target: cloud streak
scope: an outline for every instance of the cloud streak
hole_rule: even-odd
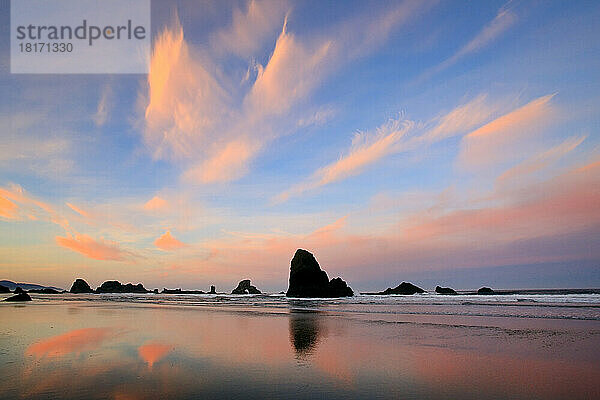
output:
[[[405,135],[410,131],[414,124],[410,121],[392,120],[377,129],[374,133],[370,134],[359,133],[355,135],[350,151],[336,161],[318,170],[305,182],[295,185],[275,198],[275,202],[282,202],[288,200],[290,197],[299,195],[305,192],[346,178],[359,173],[382,158],[390,154],[399,150],[398,146]]]
[[[549,125],[557,116],[557,112],[550,103],[555,94],[550,94],[536,99],[517,109],[503,115],[464,136],[461,142],[461,148],[458,158],[458,162],[460,166],[467,169],[476,170],[494,165],[522,155],[531,145],[530,141],[545,127]]]
[[[57,244],[65,248],[81,254],[89,258],[97,260],[126,261],[132,259],[133,253],[120,248],[117,243],[108,241],[101,239],[97,240],[85,234],[76,234],[74,235],[68,235],[65,237],[57,236],[55,239]]]
[[[494,41],[516,23],[517,19],[517,15],[505,6],[499,10],[497,14],[492,21],[491,21],[480,30],[477,35],[450,57],[441,63],[421,75],[419,80],[423,80],[437,74],[453,65],[463,58],[482,49],[490,44]]]

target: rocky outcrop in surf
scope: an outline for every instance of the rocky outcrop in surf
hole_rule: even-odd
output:
[[[261,294],[261,291],[256,288],[256,287],[251,285],[251,281],[247,279],[248,280],[243,280],[239,282],[238,286],[234,289],[232,290],[231,294]]]
[[[4,301],[11,302],[19,302],[32,301],[31,297],[25,292],[23,291],[15,295],[4,300]]]
[[[141,283],[135,285],[128,283],[124,285],[117,281],[105,281],[101,286],[96,289],[95,293],[148,293],[149,291],[145,289]]]
[[[70,288],[70,293],[78,294],[85,293],[92,293],[94,292],[86,281],[78,278],[75,281],[72,285],[71,290]]]
[[[458,293],[453,289],[448,287],[444,287],[436,286],[435,291],[435,292],[439,294],[451,295],[455,295]]]
[[[494,290],[488,287],[483,287],[479,289],[478,288],[477,294],[480,295],[490,295],[495,294]]]
[[[425,290],[412,284],[408,282],[403,282],[395,288],[388,288],[382,292],[370,293],[365,293],[363,294],[378,295],[409,295],[425,293]]]
[[[0,286],[0,293],[9,293],[11,292],[9,288],[5,286],[1,285]]]
[[[351,288],[340,278],[335,278],[330,281],[326,272],[321,269],[313,254],[303,249],[298,249],[291,261],[289,282],[289,286],[286,295],[288,297],[303,297],[301,298],[314,297],[330,298],[337,297],[348,297],[354,294]]]

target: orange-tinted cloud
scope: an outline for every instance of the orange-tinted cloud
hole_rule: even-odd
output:
[[[278,21],[283,28],[275,41],[275,47],[266,65],[251,62],[241,83],[235,74],[220,74],[219,60],[213,53],[194,48],[186,42],[181,25],[177,22],[172,28],[163,30],[155,39],[148,79],[149,94],[141,96],[141,102],[146,104],[143,123],[145,143],[156,158],[175,160],[184,165],[184,178],[195,183],[212,183],[238,179],[248,171],[249,164],[266,143],[298,129],[299,109],[323,80],[344,62],[372,51],[385,40],[392,30],[426,7],[417,2],[405,2],[395,7],[388,7],[363,21],[360,29],[356,29],[356,24],[343,24],[333,27],[334,34],[317,37],[298,37],[287,30],[287,18],[282,18],[286,6],[280,2],[273,4],[252,1],[248,6],[247,12],[235,11],[231,27],[214,35],[212,41],[216,55],[231,52],[239,55],[248,54],[258,48],[263,36],[272,32]]]
[[[205,66],[209,61],[203,59],[187,45],[181,25],[177,22],[172,28],[164,30],[155,38],[148,77],[149,94],[145,111],[145,120],[144,139],[156,158],[176,159],[187,158],[198,155],[198,149],[205,149],[204,142],[217,140],[214,129],[225,118],[227,107],[225,106],[226,94]]]
[[[0,196],[0,217],[6,218],[9,219],[13,219],[17,218],[17,214],[18,206],[7,198]]]
[[[143,209],[147,211],[163,211],[168,209],[169,207],[169,203],[164,199],[158,196],[154,196],[153,198],[149,200],[143,205]]]
[[[554,97],[554,93],[536,99],[523,106],[500,117],[468,134],[462,139],[461,148],[458,160],[461,166],[475,169],[492,165],[513,157],[517,157],[528,148],[528,142],[541,128],[546,126],[552,121],[556,114],[550,104],[550,100]]]
[[[441,117],[433,128],[417,138],[416,140],[426,142],[434,142],[458,134],[464,133],[469,130],[477,127],[488,121],[491,116],[495,111],[496,107],[492,106],[486,102],[487,95],[480,95],[465,104],[460,105]]]
[[[285,201],[291,197],[302,193],[346,178],[361,172],[367,167],[393,152],[398,151],[400,142],[413,126],[412,121],[392,120],[379,128],[372,134],[356,134],[353,140],[351,150],[344,156],[340,157],[337,161],[319,169],[306,181],[295,185],[275,198],[276,203]]]
[[[173,237],[170,231],[166,231],[166,232],[154,241],[155,246],[163,250],[168,251],[176,250],[182,248],[186,246],[186,244]]]
[[[66,333],[36,342],[28,347],[25,353],[27,355],[33,355],[39,358],[46,357],[59,357],[73,353],[78,354],[98,348],[100,345],[111,337],[113,332],[110,328],[85,328],[70,331]]]
[[[167,355],[171,350],[171,346],[163,344],[157,343],[150,343],[142,345],[138,349],[138,353],[142,360],[147,363],[149,368],[152,368],[155,363],[159,361]]]
[[[56,239],[57,244],[63,247],[79,253],[89,258],[97,260],[103,260],[124,261],[131,258],[132,254],[130,252],[123,250],[114,242],[106,241],[102,239],[96,240],[89,236],[84,234],[76,234],[65,237],[57,236]]]
[[[243,141],[234,141],[225,145],[223,149],[210,158],[204,161],[199,165],[193,167],[184,174],[186,179],[193,182],[210,183],[231,181],[243,175],[246,171],[247,164],[256,150],[256,146],[253,146]]]
[[[245,12],[236,7],[233,12],[231,25],[215,34],[211,40],[211,44],[215,51],[219,53],[225,53],[230,52],[241,57],[248,57],[253,55],[260,47],[266,39],[280,27],[288,5],[286,1],[270,1],[252,0],[247,3],[247,8]]]
[[[28,194],[20,185],[15,184],[11,184],[4,188],[0,187],[0,217],[19,220],[26,218],[30,220],[36,220],[40,219],[48,221],[63,227],[65,230],[69,230],[69,222],[63,217],[58,214],[50,204],[39,200]]]
[[[246,100],[246,104],[256,113],[263,115],[280,114],[288,110],[296,102],[307,95],[318,83],[330,55],[331,41],[324,41],[311,46],[306,46],[297,40],[295,36],[287,31],[285,23],[283,29],[278,38],[272,55],[265,67],[259,66],[256,80]]]
[[[86,218],[91,218],[91,215],[87,212],[76,206],[68,202],[65,204],[74,211],[82,216]]]

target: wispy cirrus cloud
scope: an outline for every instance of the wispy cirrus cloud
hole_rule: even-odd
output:
[[[64,203],[72,210],[81,216],[85,218],[92,218],[92,216],[89,212],[84,210],[79,207],[72,204],[68,202]]]
[[[458,158],[458,162],[461,167],[473,170],[487,167],[523,156],[523,153],[531,150],[531,140],[558,117],[558,110],[552,106],[551,101],[555,94],[550,94],[536,99],[499,117],[464,136],[461,142],[461,148]]]
[[[288,29],[289,9],[278,4],[250,2],[246,12],[235,11],[231,26],[213,36],[212,45],[242,56],[258,50],[262,38],[238,39],[250,32],[259,32],[266,37],[272,33],[274,21],[279,18],[281,30],[274,40],[274,48],[265,65],[251,61],[246,78],[240,82],[231,74],[223,74],[217,59],[211,57],[208,49],[190,46],[185,39],[182,26],[178,23],[162,31],[155,40],[148,82],[148,94],[142,93],[141,98],[146,105],[143,119],[145,143],[155,158],[171,160],[183,166],[183,179],[193,183],[215,183],[238,179],[246,173],[252,161],[268,142],[298,129],[299,121],[306,120],[303,105],[325,77],[345,63],[376,48],[383,43],[391,32],[428,7],[429,3],[405,2],[389,7],[362,20],[363,30],[361,34],[347,24],[334,25],[324,36],[301,37]]]
[[[361,173],[367,168],[389,155],[401,152],[414,150],[422,146],[428,145],[465,132],[488,121],[499,108],[497,104],[491,104],[486,101],[487,96],[481,95],[468,102],[458,106],[452,110],[426,123],[418,123],[414,121],[398,119],[388,121],[372,132],[355,134],[350,149],[336,161],[318,169],[307,179],[294,185],[274,198],[272,202],[277,203],[285,202],[290,198]]]
[[[378,128],[375,132],[370,134],[360,133],[355,135],[350,151],[336,161],[319,169],[306,181],[295,185],[280,194],[275,198],[275,202],[282,202],[287,200],[291,197],[346,178],[362,172],[365,168],[391,153],[399,151],[399,145],[404,136],[410,131],[414,124],[410,121],[392,120]]]
[[[102,89],[98,103],[96,111],[92,118],[94,122],[97,126],[103,126],[108,120],[111,107],[111,103],[113,94],[112,87],[107,84]]]
[[[219,54],[224,53],[231,53],[241,57],[249,57],[255,55],[265,41],[281,27],[281,22],[284,16],[289,10],[288,1],[256,0],[252,0],[247,3],[246,9],[235,8],[233,12],[231,24],[227,27],[213,34],[211,41],[211,46],[215,52]]]
[[[526,176],[534,173],[557,161],[578,147],[588,137],[584,135],[585,136],[576,136],[570,137],[558,145],[529,157],[527,160],[512,167],[500,175],[497,179],[498,182],[503,182],[517,179],[521,179]]]
[[[498,12],[494,19],[482,28],[477,35],[450,57],[436,66],[424,72],[419,78],[420,82],[448,68],[456,63],[463,58],[482,49],[490,44],[505,32],[517,22],[517,15],[507,6],[503,6]]]

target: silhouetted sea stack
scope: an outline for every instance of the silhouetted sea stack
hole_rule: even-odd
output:
[[[261,291],[256,288],[256,287],[251,285],[251,281],[249,280],[242,280],[235,289],[232,290],[231,294],[261,294]]]
[[[117,281],[105,281],[101,286],[96,289],[96,293],[148,293],[148,289],[147,291],[140,282],[136,285],[129,283],[124,285]]]
[[[448,287],[444,287],[436,286],[435,291],[435,292],[439,294],[455,295],[458,293],[453,289]]]
[[[33,300],[31,298],[26,292],[23,291],[15,295],[4,300],[4,301],[11,302],[20,302],[29,301]]]
[[[0,293],[10,293],[10,289],[8,287],[1,285],[0,286]]]
[[[478,288],[477,294],[480,295],[491,295],[496,293],[490,288],[488,287],[483,287],[479,289]]]
[[[321,269],[313,254],[303,249],[298,249],[295,254],[291,262],[289,282],[289,286],[286,297],[298,297],[302,298],[313,297],[329,298],[334,297],[346,297],[353,296],[353,290],[340,278],[335,278],[330,281],[326,272]]]
[[[401,284],[394,288],[387,288],[384,292],[370,293],[365,293],[363,294],[378,295],[393,295],[391,294],[400,295],[412,295],[418,293],[424,293],[426,291],[410,283],[406,282],[402,282]]]
[[[216,287],[213,285],[212,284],[210,290],[209,294],[216,294]]]
[[[70,293],[78,294],[83,293],[92,293],[94,292],[85,280],[81,279],[76,279],[72,286],[70,290]]]
[[[25,292],[21,287],[17,286],[14,291],[15,294],[25,293]]]

